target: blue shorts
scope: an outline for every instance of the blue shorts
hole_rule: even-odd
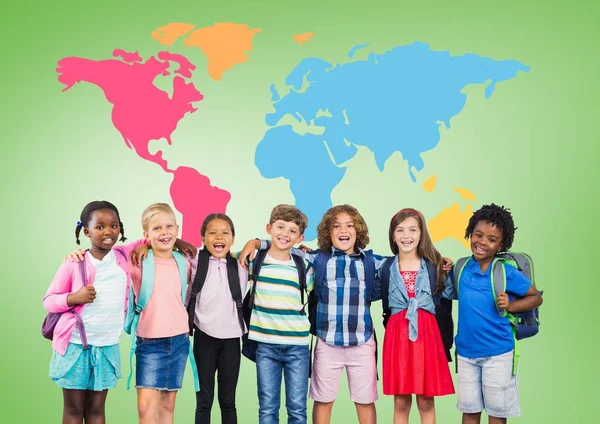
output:
[[[176,391],[181,389],[187,360],[189,355],[190,345],[188,333],[164,338],[137,338],[136,355],[136,388],[144,388],[168,391]]]
[[[118,378],[122,378],[120,364],[119,344],[102,347],[89,346],[88,350],[84,350],[81,344],[69,343],[64,356],[54,350],[50,366],[50,378],[63,389],[85,390],[102,391],[116,387]]]
[[[489,357],[477,358],[467,358],[457,355],[458,367],[458,409],[465,413],[479,413],[485,409],[488,416],[499,418],[506,418],[520,416],[520,411],[518,393],[518,381],[517,376],[513,374],[513,350],[504,354]]]

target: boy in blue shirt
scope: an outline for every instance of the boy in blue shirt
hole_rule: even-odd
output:
[[[458,371],[458,409],[463,412],[462,424],[479,424],[484,408],[491,424],[507,423],[507,418],[520,415],[517,381],[517,374],[513,375],[513,360],[515,341],[509,318],[500,316],[496,307],[491,280],[491,262],[497,254],[509,250],[513,243],[515,228],[509,209],[492,204],[484,206],[473,214],[466,229],[465,238],[470,240],[472,255],[463,270],[457,292],[454,285],[450,287],[451,296],[459,299],[459,310],[458,331],[455,339]],[[506,271],[506,292],[497,295],[497,306],[511,313],[530,310],[542,304],[542,297],[528,279],[514,267],[504,263]]]

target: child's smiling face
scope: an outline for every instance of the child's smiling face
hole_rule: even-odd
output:
[[[144,232],[144,236],[147,241],[149,241],[155,253],[164,253],[172,251],[174,245],[178,235],[179,226],[176,223],[175,217],[168,213],[160,212],[152,216],[148,222],[148,225]]]
[[[413,216],[409,216],[397,225],[394,231],[394,240],[400,253],[406,254],[414,252],[418,247],[421,237],[421,232],[418,221]]]
[[[204,245],[211,255],[218,258],[225,258],[231,247],[234,241],[234,238],[232,234],[232,230],[228,222],[222,219],[212,219],[207,225],[204,237]]]
[[[112,248],[119,238],[120,230],[119,219],[114,211],[110,209],[99,209],[92,213],[89,221],[84,228],[84,235],[90,238],[90,241],[93,249],[99,251],[108,251]]]
[[[503,249],[502,238],[502,230],[496,226],[487,221],[479,221],[476,225],[470,239],[472,253],[476,261],[485,263],[491,261],[497,253]]]
[[[272,223],[274,224],[267,224],[267,233],[271,236],[272,246],[281,251],[285,251],[291,249],[296,244],[302,242],[304,237],[301,232],[299,225],[293,222],[284,221],[280,219]]]
[[[354,253],[357,235],[355,226],[353,221],[349,214],[345,213],[340,213],[336,216],[331,228],[331,237],[332,245],[337,249],[347,254]]]

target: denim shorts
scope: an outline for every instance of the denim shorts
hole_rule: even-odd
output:
[[[49,375],[54,382],[64,389],[101,391],[116,387],[117,381],[121,376],[119,346],[118,344],[102,347],[89,346],[88,350],[84,350],[81,344],[69,343],[64,356],[54,350],[51,362]]]
[[[458,355],[458,403],[457,408],[464,413],[478,413],[484,410],[490,416],[498,418],[506,418],[520,416],[520,411],[518,393],[518,381],[517,376],[513,374],[513,350],[504,354],[489,357],[477,358],[466,358]]]
[[[164,338],[137,338],[136,355],[136,388],[146,388],[167,391],[176,391],[181,389],[187,359],[188,359],[190,343],[188,333]]]

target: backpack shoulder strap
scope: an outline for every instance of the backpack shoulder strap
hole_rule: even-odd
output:
[[[431,292],[432,297],[435,305],[438,306],[440,303],[441,297],[441,293],[437,293],[437,271],[436,267],[434,263],[430,261],[425,259],[426,266],[428,274]]]
[[[363,264],[365,276],[365,281],[366,291],[367,299],[366,297],[367,304],[371,304],[375,275],[375,268],[373,254],[372,250],[364,250],[364,257]]]
[[[298,273],[301,298],[301,302],[303,306],[303,312],[304,310],[305,299],[306,283],[306,271],[305,262],[303,258],[295,254],[291,254],[293,260],[294,260]]]
[[[210,254],[204,249],[198,250],[198,260],[196,272],[192,286],[190,296],[187,307],[189,334],[193,335],[195,311],[196,307],[198,293],[200,293],[204,284],[208,270],[208,265]]]
[[[242,308],[242,294],[240,285],[239,270],[237,260],[228,253],[226,257],[227,265],[227,271],[229,287],[232,297],[235,303],[238,314],[238,318],[242,331],[245,331],[245,327]]]
[[[382,306],[384,313],[389,307],[389,282],[390,278],[391,268],[395,260],[395,256],[387,258],[382,266],[381,271],[380,277],[381,283],[381,288]]]
[[[516,267],[518,271],[525,275],[535,288],[534,274],[533,261],[531,257],[527,254],[523,253],[510,252],[506,252],[498,256],[506,261],[510,264]]]
[[[198,253],[198,261],[196,274],[192,286],[191,297],[196,298],[198,293],[200,293],[204,285],[208,271],[209,261],[210,256],[209,252],[204,249],[200,249]]]
[[[456,293],[456,294],[458,298],[458,294],[459,282],[463,271],[467,264],[470,260],[472,258],[468,257],[465,257],[458,259],[454,267],[452,275],[453,280],[455,285]]]
[[[262,266],[267,255],[268,250],[259,250],[257,254],[252,263],[252,272],[250,276],[250,278],[253,282],[253,291],[255,291],[256,282]]]
[[[317,299],[320,299],[321,293],[327,270],[327,265],[331,256],[331,251],[318,250],[314,263],[315,271],[315,277],[313,291],[314,294]]]
[[[175,260],[177,264],[180,276],[181,284],[181,295],[182,303],[185,305],[188,283],[188,263],[185,258],[183,254],[178,252],[174,251],[172,253]]]
[[[491,274],[491,279],[492,291],[494,299],[494,303],[497,310],[500,316],[506,316],[507,312],[503,309],[499,308],[497,304],[497,299],[498,295],[506,290],[506,269],[504,263],[504,259],[500,258],[494,258],[490,266],[492,267]]]
[[[140,314],[143,309],[147,306],[153,291],[154,281],[154,263],[155,265],[154,256],[152,250],[149,250],[146,259],[143,260],[141,266],[142,272],[142,276],[140,290],[134,305],[136,314]]]

